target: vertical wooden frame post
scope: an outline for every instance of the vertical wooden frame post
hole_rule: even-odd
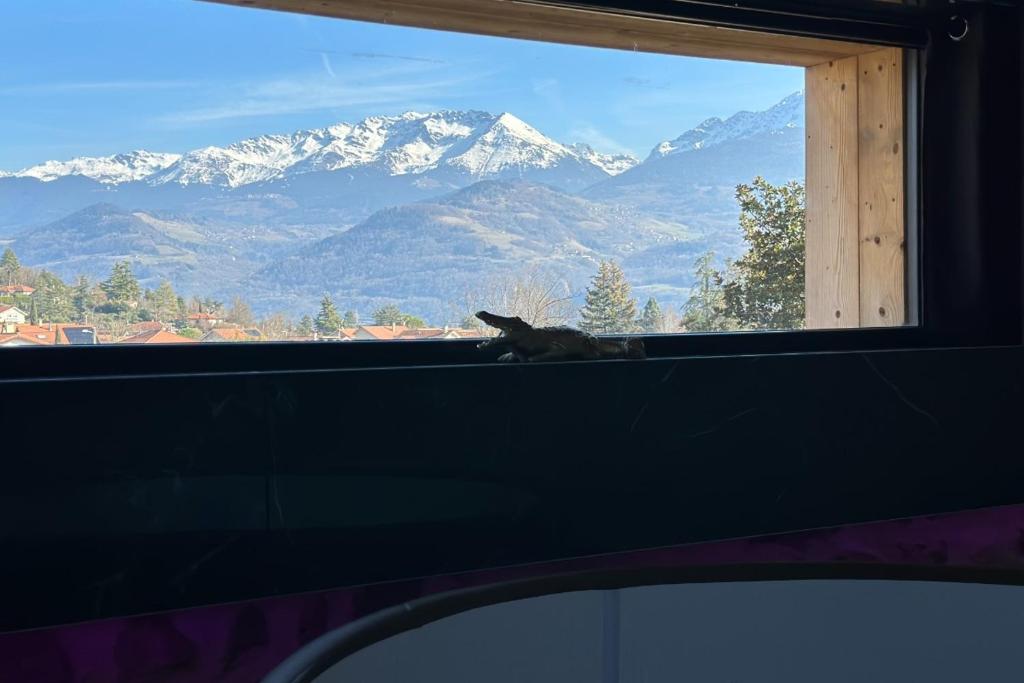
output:
[[[857,56],[830,61],[808,68],[806,74],[806,267],[806,326],[814,328],[858,327],[859,323],[858,189]]]
[[[905,307],[903,70],[901,50],[892,48],[823,63],[806,69],[807,140],[806,195],[806,327],[811,328],[839,328],[902,325],[906,319]]]

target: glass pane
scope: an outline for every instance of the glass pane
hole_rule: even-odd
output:
[[[645,683],[688,681],[753,681],[768,683],[842,683],[926,681],[932,683],[1015,679],[1024,627],[1024,587],[929,582],[812,580],[806,581],[671,585],[554,595],[476,609],[385,640],[340,662],[317,679],[318,683],[478,682]]]
[[[569,325],[595,334],[624,335],[902,323],[902,146],[899,101],[879,112],[870,92],[892,92],[899,52],[879,51],[861,77],[856,55],[823,69],[516,40],[172,0],[154,4],[103,0],[87,3],[4,3],[0,108],[5,141],[0,149],[0,346],[308,341],[427,341],[495,336],[506,325],[475,316],[481,309],[539,327]],[[628,355],[629,348],[544,338],[523,354],[582,344],[596,355]],[[856,112],[885,122],[858,137]],[[819,210],[818,233],[805,230],[805,217]],[[884,156],[877,174],[864,165]]]

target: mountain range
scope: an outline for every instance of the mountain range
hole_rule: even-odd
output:
[[[309,312],[326,292],[346,307],[363,309],[391,301],[438,322],[452,297],[491,276],[533,264],[552,268],[580,289],[600,258],[618,258],[639,291],[674,304],[685,299],[694,257],[709,247],[730,258],[742,249],[736,224],[735,185],[761,174],[775,183],[803,176],[803,93],[795,93],[763,112],[740,112],[724,120],[713,118],[673,139],[658,144],[642,162],[632,156],[603,154],[586,145],[557,142],[508,112],[448,111],[381,116],[283,135],[261,135],[222,147],[208,147],[179,154],[143,151],[49,162],[0,175],[0,238],[14,248],[25,265],[50,269],[63,277],[104,277],[116,259],[131,259],[143,285],[169,278],[180,292],[247,297],[257,311]]]

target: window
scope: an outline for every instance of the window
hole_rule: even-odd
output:
[[[0,57],[16,67],[0,85],[0,106],[10,141],[0,153],[0,235],[6,243],[0,269],[0,346],[468,339],[496,333],[473,314],[482,309],[538,325],[568,325],[611,335],[900,326],[914,319],[907,301],[905,57],[901,48],[763,33],[544,6],[450,1],[433,4],[265,2],[269,7],[326,14],[322,18],[184,1],[128,7],[112,1],[62,8],[66,23],[53,30],[48,9],[25,6],[0,9],[15,38],[0,48]],[[147,41],[110,41],[110,36],[142,35]]]

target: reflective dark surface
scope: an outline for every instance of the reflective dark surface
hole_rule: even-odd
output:
[[[1024,464],[1018,459],[1024,352],[992,350],[717,358],[519,366],[442,367],[290,374],[89,380],[10,385],[0,420],[4,433],[4,476],[0,482],[0,527],[5,559],[0,628],[11,629],[530,562],[1009,503],[1024,500]]]

